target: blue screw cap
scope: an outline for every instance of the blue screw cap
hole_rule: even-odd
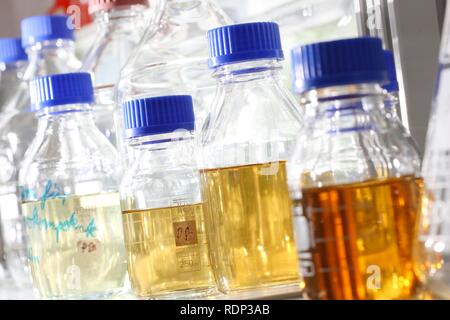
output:
[[[74,31],[70,24],[70,17],[65,15],[48,15],[46,16],[35,16],[27,18],[21,21],[22,41],[23,47],[31,46],[38,42],[49,40],[56,40],[61,39],[70,40],[74,40]]]
[[[399,85],[397,79],[395,63],[393,52],[388,50],[384,50],[384,54],[387,71],[388,77],[388,83],[383,86],[383,89],[387,90],[389,92],[398,92],[399,90]]]
[[[381,39],[369,37],[356,38],[316,43],[297,47],[292,50],[292,61],[294,84],[294,90],[299,93],[302,93],[309,90],[327,87],[363,83],[385,83],[387,80],[387,74]]]
[[[221,27],[214,29],[208,31],[207,35],[209,47],[209,59],[208,63],[210,68],[215,68],[223,65],[251,60],[268,59],[284,60],[284,57],[281,44],[280,33],[278,24],[271,22],[257,22],[253,23],[238,24]]]
[[[19,61],[27,61],[27,56],[22,46],[20,38],[0,38],[0,62],[5,63],[11,63]]]
[[[91,104],[94,100],[93,87],[90,73],[67,73],[65,74],[57,74],[40,77],[33,79],[30,83],[30,94],[31,104],[37,109],[62,105],[75,104]]]
[[[123,112],[125,127],[125,133],[127,138],[133,138],[145,136],[169,133],[181,129],[193,131],[195,127],[195,120],[193,108],[193,101],[191,96],[187,95],[177,95],[173,96],[169,96],[155,97],[131,100],[123,103]]]

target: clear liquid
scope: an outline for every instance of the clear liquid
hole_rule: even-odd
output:
[[[296,249],[293,233],[291,207],[286,180],[286,173],[285,162],[277,162],[270,164],[261,164],[215,169],[202,170],[203,190],[205,205],[205,212],[212,267],[220,291],[227,293],[232,291],[292,284],[303,285],[299,278]]]
[[[126,261],[120,205],[119,193],[107,193],[84,196],[67,196],[40,201],[26,202],[22,204],[28,241],[28,261],[30,265],[34,286],[39,292],[42,298],[95,298],[102,297],[122,288],[126,274]]]
[[[327,299],[386,299],[409,298],[415,286],[412,259],[412,245],[414,237],[414,225],[417,217],[422,185],[420,180],[410,177],[383,180],[319,188],[302,189],[303,199],[294,203],[294,211],[300,205],[312,231],[312,246],[309,251],[312,260],[314,272],[306,279],[308,293],[312,298]]]
[[[155,296],[176,297],[183,297],[207,294],[215,287],[214,280],[210,265],[204,221],[202,204],[189,205],[145,210],[129,210],[123,212],[125,239],[128,255],[129,274],[134,291],[138,296],[149,297]]]

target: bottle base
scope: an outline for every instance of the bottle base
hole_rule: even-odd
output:
[[[122,287],[118,288],[100,292],[87,293],[83,294],[78,293],[76,294],[69,294],[53,295],[43,296],[39,293],[40,299],[47,300],[108,300],[113,298],[118,295],[120,295],[124,293],[126,289]]]
[[[219,299],[236,299],[240,300],[253,299],[307,299],[304,289],[304,283],[299,280],[295,282],[277,283],[269,284],[258,287],[245,287],[233,289],[226,289],[222,288],[218,290],[223,294],[217,298]]]
[[[156,293],[146,294],[136,294],[139,299],[150,300],[182,300],[203,299],[210,296],[217,294],[217,290],[214,286],[202,289],[194,289],[182,290],[167,292]]]

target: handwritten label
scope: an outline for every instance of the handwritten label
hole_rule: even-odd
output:
[[[174,232],[176,245],[177,247],[179,246],[192,245],[197,244],[197,233],[195,221],[184,221],[182,222],[174,222],[173,225]]]
[[[25,217],[26,226],[30,228],[36,228],[53,231],[55,234],[55,239],[57,243],[59,240],[59,236],[61,232],[68,232],[75,231],[84,233],[87,238],[91,237],[94,238],[96,229],[97,229],[94,218],[91,218],[87,226],[80,224],[77,219],[75,212],[72,212],[69,218],[57,222],[49,220],[39,216],[38,210],[39,209],[35,207],[31,216]]]

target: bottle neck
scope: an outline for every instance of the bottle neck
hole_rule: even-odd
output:
[[[166,149],[178,144],[192,143],[194,139],[194,133],[186,130],[176,130],[176,131],[168,133],[154,135],[150,135],[132,138],[128,140],[129,145],[135,150],[140,151],[153,151]]]
[[[376,116],[383,104],[384,92],[378,84],[360,84],[353,85],[330,87],[310,91],[305,94],[305,98],[308,102],[306,112],[307,116],[315,118],[317,122],[321,120],[326,122],[327,133],[331,134],[342,133],[359,132],[376,129]]]
[[[204,43],[204,38],[206,31],[220,25],[231,24],[232,22],[228,17],[217,5],[214,0],[153,0],[149,2],[151,11],[149,22],[141,43],[152,43],[157,36],[161,37],[163,43],[164,42],[186,37],[186,33],[189,33],[189,38],[185,40],[194,41],[198,38],[202,39],[201,43]],[[193,48],[187,47],[186,50],[195,50],[198,48]],[[205,49],[205,57],[208,55]],[[182,45],[179,42],[175,45]],[[206,45],[203,46],[206,50]]]
[[[133,156],[135,160],[135,166],[142,168],[150,168],[155,171],[158,168],[180,168],[186,165],[191,166],[195,164],[195,141],[193,132],[182,130],[176,131],[171,133],[147,136],[130,139],[129,143],[132,149]]]
[[[101,11],[95,13],[94,17],[94,21],[99,28],[108,32],[116,32],[127,31],[131,29],[135,29],[137,23],[144,22],[145,18],[146,7],[142,5],[135,5],[131,6],[121,6],[115,7],[109,10],[105,10]]]
[[[78,70],[81,66],[81,62],[77,58],[75,54],[75,46],[73,40],[55,40],[39,42],[31,46],[26,49],[29,59],[29,63],[24,75],[24,79],[28,81],[37,76],[41,76],[50,74],[74,72]]]
[[[334,100],[357,99],[362,99],[366,97],[370,97],[383,96],[383,91],[380,85],[375,83],[368,83],[364,84],[360,84],[328,87],[318,89],[314,89],[307,92],[302,96],[306,102],[310,102],[314,104],[322,102],[329,102]]]
[[[22,81],[28,62],[26,61],[17,61],[10,63],[0,63],[0,91],[2,92],[2,96],[0,100],[4,100],[5,96],[10,96],[15,94],[11,89],[19,86]]]
[[[36,112],[39,121],[54,123],[59,122],[65,122],[74,120],[79,121],[83,119],[86,120],[92,118],[92,107],[88,104],[69,104],[67,105],[62,105],[50,107],[46,107],[42,108]]]
[[[75,45],[73,40],[67,40],[60,39],[56,40],[48,40],[40,42],[37,42],[33,45],[26,48],[26,52],[28,56],[30,61],[36,59],[41,59],[48,55],[54,55],[59,52],[64,52],[68,55],[75,55]]]
[[[27,61],[17,61],[13,62],[7,63],[0,62],[0,75],[2,76],[7,73],[12,74],[19,75],[24,72],[25,69],[28,63]]]
[[[270,78],[278,78],[282,67],[279,61],[275,59],[265,59],[261,60],[248,61],[224,65],[215,69],[213,75],[217,79],[219,83],[224,85],[227,84],[254,81]]]

